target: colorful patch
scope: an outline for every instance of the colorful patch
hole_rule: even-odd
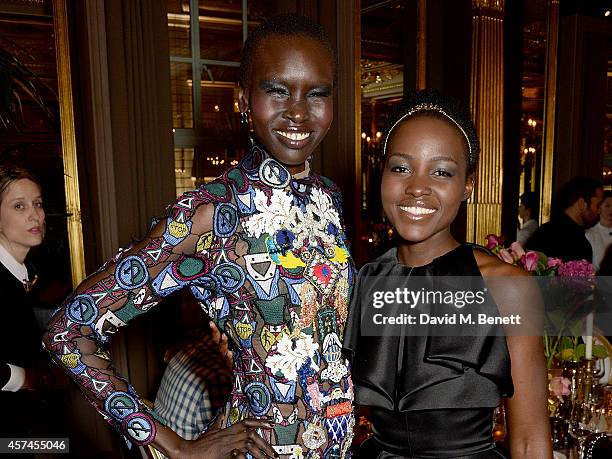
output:
[[[293,380],[289,380],[286,382],[281,382],[272,376],[269,376],[270,385],[272,389],[275,403],[292,404],[296,403],[296,395],[297,381]]]
[[[325,417],[328,419],[334,418],[348,414],[352,413],[352,406],[350,401],[341,402],[333,405],[328,405],[326,408],[326,412]]]
[[[246,193],[236,194],[236,203],[239,213],[244,216],[248,215],[252,215],[256,210],[255,202],[254,200],[255,196],[255,192],[253,188],[249,188]]]
[[[172,264],[172,276],[181,282],[185,282],[192,281],[200,277],[207,272],[209,268],[208,264],[208,260],[205,260],[199,257],[191,256],[187,256]]]
[[[349,413],[331,418],[324,418],[324,424],[329,436],[338,447],[342,440],[347,434],[348,430],[349,422],[353,416]]]
[[[166,296],[182,288],[185,283],[180,281],[174,277],[172,273],[174,265],[170,264],[164,268],[151,283],[153,290],[157,293],[162,296]]]
[[[113,418],[118,421],[121,421],[129,415],[138,411],[138,405],[135,399],[127,393],[118,391],[111,394],[106,400],[104,405],[105,407],[105,411]]]
[[[248,179],[244,173],[238,168],[230,168],[225,174],[225,176],[237,193],[241,193],[245,191],[249,185]]]
[[[252,337],[255,331],[256,327],[256,321],[252,321],[247,323],[240,321],[234,320],[234,328],[240,340],[241,345],[247,347],[252,347]]]
[[[283,334],[289,334],[288,326],[280,325],[277,326],[273,325],[264,325],[260,334],[260,340],[263,348],[267,352],[280,340]]]
[[[180,212],[176,219],[168,219],[166,230],[163,236],[164,240],[169,244],[173,246],[177,245],[185,239],[190,232],[192,224],[191,220],[186,221],[184,213]]]
[[[279,296],[278,280],[281,274],[276,269],[276,265],[270,264],[275,268],[273,272],[273,277],[269,279],[259,281],[256,281],[249,272],[253,270],[248,270],[247,278],[250,282],[258,297],[263,300],[270,300]]]
[[[205,197],[212,202],[216,201],[221,202],[229,202],[232,196],[231,189],[227,184],[222,181],[222,179],[218,179],[201,187],[200,190]]]
[[[126,323],[133,318],[147,311],[137,308],[132,297],[119,309],[115,311],[115,315],[123,322]]]
[[[95,323],[94,329],[98,334],[101,338],[105,335],[114,333],[118,328],[127,325],[111,310],[107,310]]]
[[[259,176],[261,181],[272,188],[283,189],[288,185],[291,177],[288,171],[273,158],[266,158],[261,164],[259,168]]]
[[[236,206],[230,203],[223,203],[216,206],[213,219],[213,224],[214,232],[217,236],[225,238],[233,235],[237,228],[239,219]]]
[[[108,397],[114,389],[110,381],[110,377],[107,375],[93,368],[89,368],[79,375],[80,380],[83,382],[83,385],[93,391],[98,399],[102,400]]]
[[[172,254],[172,250],[173,246],[166,241],[165,239],[161,238],[153,238],[141,251],[141,255],[147,266],[152,266],[158,263],[162,260],[166,259]]]
[[[256,416],[263,416],[269,411],[271,404],[271,398],[269,390],[263,383],[255,381],[250,383],[245,386],[244,391],[248,399],[251,412]]]
[[[319,332],[323,338],[331,333],[338,334],[336,317],[337,319],[337,314],[336,310],[328,307],[317,311],[317,325]]]
[[[85,365],[81,362],[80,357],[80,352],[76,349],[75,352],[71,352],[61,355],[60,359],[65,366],[75,375],[80,375],[86,369]]]
[[[66,306],[66,314],[71,321],[82,325],[91,325],[95,320],[98,314],[98,310],[92,297],[86,294],[74,296],[73,300]]]
[[[141,287],[148,281],[149,277],[146,264],[137,256],[128,256],[121,261],[117,266],[115,272],[115,279],[117,283],[122,289],[129,290]]]
[[[241,267],[234,263],[229,262],[220,264],[215,267],[212,272],[219,281],[221,290],[227,293],[233,293],[240,289],[244,283],[245,279],[245,274]]]
[[[321,425],[309,422],[307,428],[302,434],[302,440],[305,446],[310,449],[314,450],[319,448],[325,444],[327,440],[327,434]]]
[[[239,166],[244,170],[248,177],[254,180],[258,180],[259,168],[263,161],[266,157],[266,153],[258,146],[254,145],[251,149],[248,155],[243,158]]]
[[[200,236],[197,243],[196,250],[199,253],[205,252],[211,248],[214,240],[214,235],[212,231],[210,231]]]
[[[277,443],[281,445],[294,444],[297,442],[297,437],[300,424],[299,421],[297,407],[295,407],[290,415],[286,418],[283,417],[279,409],[275,405],[272,408],[274,423],[275,424],[273,429],[277,438]]]
[[[145,445],[151,442],[155,437],[156,431],[156,427],[151,417],[145,414],[139,413],[134,413],[127,416],[122,423],[122,428],[130,440],[134,442],[137,445]]]
[[[285,321],[286,298],[281,295],[269,300],[256,300],[255,303],[256,307],[260,313],[266,325],[282,325]]]
[[[304,274],[311,282],[323,295],[327,295],[332,292],[340,273],[340,271],[336,265],[330,261],[317,251],[315,251],[307,264]]]

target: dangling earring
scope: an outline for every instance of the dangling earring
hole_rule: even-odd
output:
[[[247,137],[248,141],[248,147],[251,148],[255,143],[254,138],[250,130],[248,112],[240,112],[240,129],[242,134]]]
[[[248,116],[247,112],[240,112],[240,127],[241,131],[246,132],[248,132],[249,129]]]

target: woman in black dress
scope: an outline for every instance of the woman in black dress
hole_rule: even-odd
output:
[[[26,437],[35,434],[35,426],[41,422],[41,408],[45,405],[39,391],[52,387],[55,379],[48,365],[49,360],[41,345],[41,331],[33,313],[36,273],[27,258],[30,249],[41,244],[44,236],[45,215],[39,182],[27,171],[12,164],[0,164],[0,301],[3,327],[0,336],[0,404],[2,411],[0,431],[3,437]]]
[[[526,273],[499,260],[478,247],[459,243],[451,235],[450,228],[462,202],[469,198],[473,189],[478,156],[478,142],[469,115],[450,99],[432,91],[413,93],[392,119],[383,144],[386,160],[381,187],[383,208],[398,236],[397,246],[361,269],[355,285],[345,334],[344,347],[352,363],[356,403],[368,407],[373,434],[356,453],[358,458],[500,458],[504,454],[496,448],[492,438],[493,412],[503,397],[507,397],[508,429],[512,457],[548,458],[552,455],[546,407],[546,377],[541,336],[504,336],[498,328],[473,325],[426,325],[419,328],[422,312],[427,317],[460,315],[474,310],[459,301],[458,292],[479,291],[475,286],[484,278],[486,285],[478,311],[491,318],[526,312],[521,308],[539,297]],[[414,315],[417,320],[398,328],[388,322],[381,325],[381,317],[389,310],[382,307],[385,293],[389,294],[388,303],[397,304],[404,300],[394,295],[396,289],[429,292],[443,287],[455,296],[453,302],[401,307],[394,311]],[[490,284],[492,277],[503,278],[503,290]],[[537,316],[532,315],[523,319],[537,321]]]

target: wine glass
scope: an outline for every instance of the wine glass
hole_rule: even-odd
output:
[[[584,456],[584,448],[587,437],[592,434],[591,426],[592,414],[592,407],[589,403],[577,402],[574,406],[570,417],[567,422],[568,428],[568,433],[578,442],[578,458],[582,459]]]

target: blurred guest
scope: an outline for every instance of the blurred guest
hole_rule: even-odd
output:
[[[537,199],[534,193],[530,191],[527,191],[520,196],[520,204],[518,210],[520,219],[522,220],[522,226],[517,231],[517,240],[523,247],[527,241],[536,230],[538,226],[537,220]]]
[[[551,221],[539,227],[529,239],[526,244],[527,249],[540,251],[550,257],[555,257],[566,261],[583,259],[588,261],[592,260],[592,251],[591,246],[585,235],[585,227],[590,227],[596,222],[599,212],[599,206],[603,198],[603,187],[600,181],[586,177],[575,177],[565,184],[559,191],[557,199],[557,204],[562,211],[553,217]]]
[[[31,249],[41,244],[44,236],[45,218],[40,185],[28,171],[12,164],[0,164],[0,288],[4,329],[0,337],[0,405],[4,414],[0,419],[0,431],[4,437],[26,437],[36,433],[36,425],[44,424],[44,407],[47,399],[40,392],[52,388],[56,385],[56,376],[49,366],[49,360],[41,345],[41,331],[33,312],[35,287],[37,276],[33,267],[26,258]]]
[[[597,272],[600,269],[601,263],[608,247],[612,242],[612,191],[606,191],[600,206],[600,221],[595,225],[586,231],[586,237],[591,245],[593,253],[592,262]]]
[[[154,407],[155,411],[165,424],[186,440],[194,440],[204,431],[218,410],[223,406],[231,391],[232,385],[232,364],[231,353],[227,354],[227,338],[225,334],[220,342],[221,336],[216,326],[212,325],[212,333],[208,332],[200,335],[196,340],[175,346],[167,351],[164,360],[167,364],[156,397]]]

